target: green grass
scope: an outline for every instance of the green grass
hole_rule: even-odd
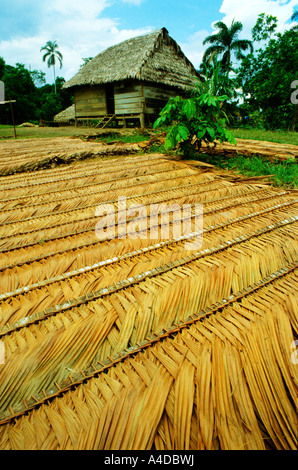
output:
[[[263,156],[250,156],[252,157],[238,155],[231,157],[216,155],[200,154],[194,159],[197,160],[212,164],[219,168],[236,171],[240,174],[250,176],[261,176],[272,175],[272,181],[275,186],[289,188],[298,188],[298,166],[296,162],[292,160],[290,160],[279,162],[277,161],[271,162]]]
[[[148,133],[149,132],[143,131],[145,132],[135,131],[130,131],[124,132],[123,130],[120,132],[105,132],[97,137],[96,140],[102,141],[107,143],[120,141],[126,143],[135,143],[142,142],[148,140],[153,136]]]
[[[84,131],[81,129],[69,126],[70,127],[20,127],[16,126],[16,131],[17,139],[40,138],[65,137],[70,136],[77,135],[84,132],[86,133],[86,128],[84,128]],[[14,139],[14,130],[13,126],[0,125],[0,140],[10,139]]]
[[[240,128],[238,129],[231,129],[236,138],[259,140],[282,143],[283,144],[291,144],[298,145],[298,132],[276,131],[270,131],[259,129]],[[60,127],[49,127],[21,128],[17,126],[16,127],[17,138],[45,138],[80,135],[88,134],[91,129],[94,133],[94,128],[90,129],[87,127],[78,127],[78,128],[70,126]],[[119,131],[104,132],[102,136],[106,142],[117,140],[129,143],[135,143],[149,139],[151,135],[132,129],[126,129],[128,130],[119,129]],[[9,125],[0,125],[0,139],[14,138],[14,133],[13,126]]]
[[[283,144],[287,144],[298,145],[298,132],[282,131],[271,131],[262,129],[252,128],[241,128],[237,129],[231,129],[232,132],[235,138],[244,139],[260,140],[261,141],[275,142]]]
[[[71,136],[79,136],[84,137],[97,131],[99,135],[94,139],[105,142],[120,141],[127,143],[136,143],[150,139],[151,135],[147,131],[141,132],[134,129],[127,130],[121,129],[117,131],[95,130],[95,128],[66,126],[64,127],[20,127],[16,126],[17,139],[38,138],[66,137]],[[13,126],[7,125],[0,125],[0,139],[14,139],[14,130]]]

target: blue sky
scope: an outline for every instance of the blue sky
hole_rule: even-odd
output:
[[[58,75],[68,79],[76,73],[84,57],[94,56],[108,47],[134,36],[141,35],[165,26],[171,35],[178,43],[184,52],[197,68],[200,64],[204,50],[203,39],[214,31],[212,24],[220,19],[230,25],[233,18],[242,22],[244,27],[241,37],[249,39],[258,14],[264,12],[278,17],[280,32],[290,27],[289,20],[298,1],[294,0],[140,0],[52,0],[48,2],[37,0],[0,0],[0,54],[8,64],[15,65],[18,61],[28,67],[46,72],[48,84],[53,82],[52,72],[42,61],[41,47],[48,41],[56,40],[63,55],[63,68],[57,71]]]

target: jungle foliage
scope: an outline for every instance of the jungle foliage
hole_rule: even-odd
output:
[[[0,57],[0,80],[4,82],[5,88],[5,100],[16,100],[13,106],[15,122],[19,124],[23,122],[37,122],[41,119],[52,122],[53,116],[72,104],[72,97],[69,91],[62,90],[62,86],[65,81],[63,77],[57,77],[55,81],[57,91],[55,94],[55,85],[45,84],[45,74],[37,70],[29,71],[23,64],[17,63],[14,67],[5,63],[4,59]],[[0,105],[0,124],[11,124],[11,116],[10,105]]]

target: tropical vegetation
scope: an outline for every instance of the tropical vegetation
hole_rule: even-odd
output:
[[[42,58],[43,62],[47,61],[48,68],[49,67],[53,66],[55,94],[57,92],[56,85],[56,78],[55,69],[56,61],[58,60],[60,64],[60,68],[62,68],[62,65],[63,57],[61,53],[58,49],[58,45],[56,41],[52,42],[48,41],[45,46],[40,49],[40,51],[45,51],[45,53]]]
[[[246,98],[241,108],[247,114],[259,116],[259,124],[267,129],[284,129],[295,130],[297,127],[297,117],[298,105],[294,106],[291,100],[291,85],[297,79],[298,61],[298,36],[295,27],[281,33],[274,33],[272,30],[270,36],[266,28],[260,31],[255,37],[262,41],[262,47],[258,48],[254,54],[248,54],[242,61],[238,70],[238,79]]]
[[[231,25],[229,28],[224,22],[220,21],[216,22],[214,26],[218,30],[216,33],[209,36],[203,41],[203,45],[210,43],[211,44],[206,50],[203,57],[203,62],[207,62],[215,56],[213,55],[221,56],[221,63],[224,68],[229,71],[231,67],[232,59],[234,54],[237,60],[244,58],[243,51],[250,50],[251,54],[253,51],[253,45],[251,41],[246,39],[239,39],[239,33],[243,30],[243,25],[241,22],[233,20]]]
[[[171,136],[167,139],[168,144],[185,135],[188,128],[187,141],[193,136],[197,125],[196,136],[204,131],[203,139],[213,142],[213,132],[208,132],[212,127],[218,139],[217,128],[206,119],[203,124],[195,123],[190,110],[196,109],[199,116],[206,103],[202,103],[208,93],[209,104],[215,96],[214,104],[208,105],[208,111],[217,112],[219,107],[221,123],[230,128],[250,127],[269,130],[297,130],[298,122],[298,107],[291,98],[293,84],[297,80],[298,60],[298,39],[297,30],[298,10],[291,16],[292,27],[283,33],[276,33],[278,22],[276,17],[261,12],[251,32],[251,40],[240,38],[244,25],[234,19],[229,26],[220,20],[214,24],[215,32],[204,39],[203,44],[207,46],[198,72],[200,77],[200,86],[195,95],[187,97],[185,102],[179,98],[169,104],[160,117],[159,125],[166,123],[172,127]],[[29,70],[22,64],[9,65],[0,56],[0,79],[4,82],[7,99],[16,100],[14,104],[15,119],[18,124],[25,121],[37,122],[41,119],[52,121],[54,115],[72,104],[72,97],[68,91],[61,89],[65,78],[56,76],[56,67],[63,64],[63,57],[56,41],[49,41],[39,50],[43,52],[42,61],[53,70],[54,80],[53,84],[46,84],[45,73],[39,70]],[[11,124],[11,116],[9,106],[4,104],[0,108],[0,124]],[[174,115],[174,108],[180,116],[177,121]],[[83,58],[82,66],[92,58]],[[180,132],[174,127],[176,120],[180,127]],[[182,120],[183,110],[187,110]]]
[[[29,71],[23,64],[17,63],[14,67],[5,63],[4,59],[0,57],[0,80],[4,82],[5,86],[5,97],[10,100],[17,100],[13,105],[13,109],[15,121],[18,125],[24,122],[32,122],[37,124],[40,119],[47,121],[52,121],[54,115],[58,113],[72,104],[73,100],[72,96],[70,92],[61,88],[65,81],[63,77],[56,77],[55,84],[50,85],[45,83],[45,73],[37,70]],[[0,124],[11,124],[11,113],[9,105],[5,104],[0,106]]]
[[[216,96],[212,86],[208,88],[203,85],[203,88],[198,87],[197,91],[189,98],[183,98],[179,96],[171,98],[160,114],[153,127],[155,128],[162,126],[168,125],[167,134],[165,141],[165,149],[169,150],[177,146],[182,151],[185,158],[189,158],[195,155],[198,150],[200,150],[203,142],[210,146],[211,142],[215,146],[217,142],[228,142],[236,144],[236,141],[231,132],[227,127],[227,117],[222,109],[222,105],[229,96]]]

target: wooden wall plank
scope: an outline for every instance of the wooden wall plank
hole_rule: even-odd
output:
[[[139,114],[143,112],[149,115],[157,116],[170,98],[180,94],[174,89],[151,83],[141,83],[136,80],[133,80],[120,83],[114,85],[115,114],[128,115]],[[76,117],[101,116],[107,114],[106,93],[105,86],[84,86],[75,90]]]
[[[134,114],[140,114],[143,110],[144,102],[144,98],[141,84],[136,81],[129,81],[121,85],[115,86],[115,113],[120,115],[127,114],[129,115]]]
[[[99,86],[89,87],[81,87],[75,90],[74,96],[75,108],[76,117],[93,117],[104,116],[107,112],[106,99],[105,86]]]

